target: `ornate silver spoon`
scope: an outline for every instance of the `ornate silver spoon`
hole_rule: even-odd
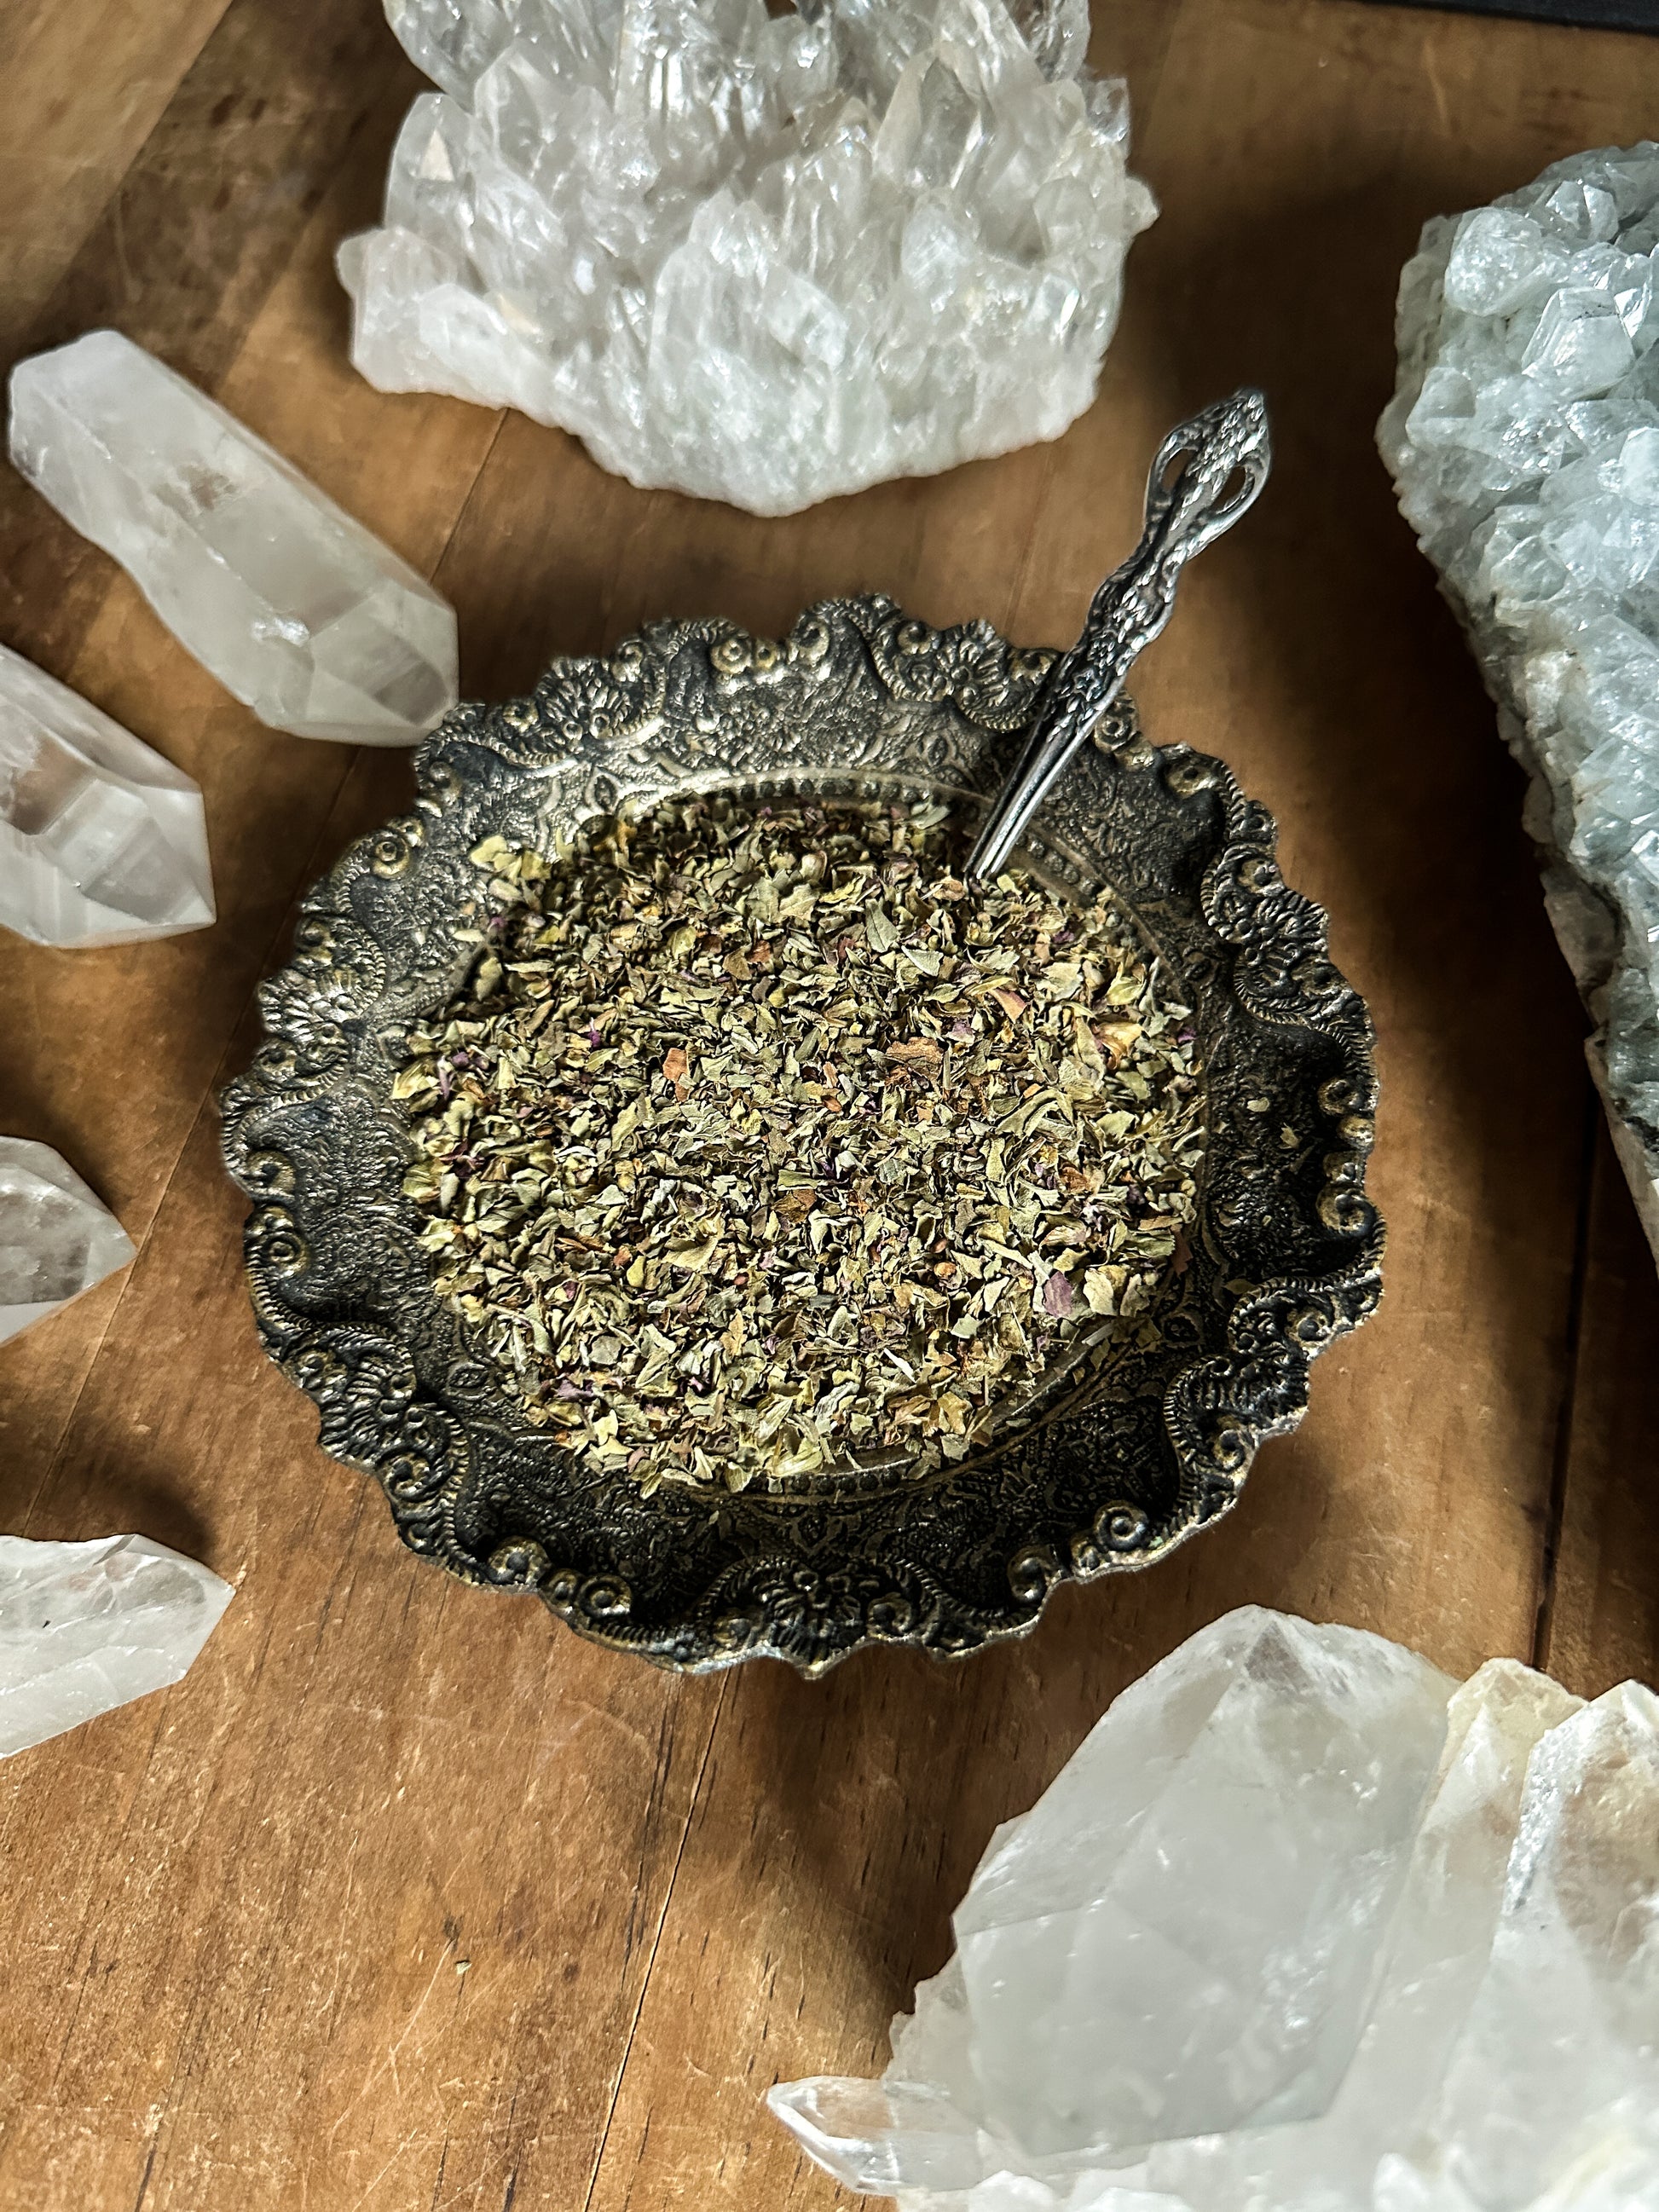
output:
[[[1119,692],[1135,658],[1163,630],[1171,614],[1178,578],[1185,563],[1233,524],[1252,505],[1269,471],[1271,453],[1265,398],[1247,386],[1176,427],[1164,441],[1149,471],[1145,533],[1133,555],[1099,586],[1079,639],[1052,667],[1021,758],[995,801],[967,864],[969,875],[992,877],[1006,866],[1030,822]]]

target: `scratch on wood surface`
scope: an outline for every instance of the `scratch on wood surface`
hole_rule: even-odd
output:
[[[431,2198],[431,2212],[437,2212],[449,2145],[449,2136],[446,2134],[441,2153]]]
[[[331,2141],[384,2074],[390,2072],[395,2094],[402,2094],[397,2070],[397,2057],[413,2031],[446,1967],[455,1942],[454,1937],[445,1937],[430,1978],[395,2041],[388,2048],[386,2058],[372,2066],[357,2091],[340,2112],[330,2131]]]
[[[361,1826],[354,1826],[346,1859],[344,1887],[340,1912],[340,1931],[332,1979],[323,2009],[329,2021],[332,2023],[341,1979],[354,1931],[350,1918],[350,1904],[357,1856],[362,1838]]]
[[[78,1980],[70,2016],[52,2075],[52,2086],[55,2091],[70,2051],[87,1990],[91,1984],[98,1957],[99,1934],[94,1928],[86,1966]],[[135,1820],[163,1730],[158,1712],[146,1742],[143,1764],[132,1784],[126,1811],[118,1826],[118,1835],[124,1843]],[[100,1927],[108,1900],[89,1900],[86,1919],[97,1917]]]
[[[133,1239],[136,1249],[133,1261],[128,1266],[105,1322],[71,1395],[59,1429],[57,1449],[48,1456],[46,1470],[23,1510],[18,1533],[28,1534],[34,1514],[57,1476],[83,1394],[100,1361],[117,1316],[142,1264],[149,1234],[160,1210],[159,1201],[155,1212]]]
[[[581,1735],[594,1724],[618,1732],[623,1740],[642,1754],[654,1758],[660,1756],[660,1742],[654,1743],[645,1731],[617,1712],[592,1701],[572,1699],[570,1705],[550,1718],[542,1755],[549,1757],[571,1749]],[[576,1778],[591,1786],[591,1771]]]
[[[364,2191],[354,2202],[349,2212],[361,2212],[378,2190],[386,2176],[409,2152],[418,2148],[424,2148],[432,2139],[417,2129],[411,2130],[373,2178]]]
[[[1425,77],[1432,95],[1435,110],[1443,132],[1449,136],[1454,135],[1450,106],[1438,64],[1438,41],[1436,33],[1431,31],[1423,37],[1421,48]]]
[[[149,2185],[155,2165],[159,2136],[151,2138],[132,2211],[141,2212]]]

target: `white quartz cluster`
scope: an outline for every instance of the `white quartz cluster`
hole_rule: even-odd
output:
[[[442,91],[416,100],[393,154],[383,228],[344,243],[340,272],[356,302],[354,361],[383,390],[432,389],[524,412],[578,434],[604,465],[646,486],[668,486],[773,515],[896,475],[925,473],[1060,433],[1090,403],[1119,308],[1125,251],[1156,212],[1149,193],[1126,173],[1127,108],[1121,85],[1084,76],[1087,0],[835,0],[772,18],[762,0],[386,0],[393,30]]]
[[[43,945],[90,947],[167,935],[204,927],[215,919],[215,908],[202,796],[196,783],[108,716],[21,657],[0,645],[0,923]]]
[[[1489,208],[1430,222],[1400,284],[1400,381],[1378,434],[1404,510],[1470,636],[1508,742],[1534,777],[1527,826],[1547,853],[1546,895],[1555,928],[1596,1024],[1589,1054],[1650,1239],[1659,1249],[1659,144],[1574,155]]]
[[[43,1143],[0,1135],[0,1343],[49,1315],[132,1260],[135,1248],[118,1221],[57,1152]]]
[[[391,746],[414,743],[455,704],[459,688],[454,611],[414,571],[216,403],[114,331],[100,331],[18,364],[11,377],[10,456],[18,469],[74,526],[121,562],[185,647],[267,724],[302,736]]]
[[[0,1534],[0,1757],[9,1756],[183,1677],[234,1595],[233,1588],[203,1565],[145,1537],[128,1534],[79,1542],[54,1542]]]
[[[1247,1608],[1202,1632],[1119,1698],[1035,1808],[996,1832],[955,1917],[956,1954],[894,2027],[892,2062],[879,2082],[825,2078],[780,2086],[770,2102],[815,2159],[852,2188],[896,2197],[907,2212],[1629,2212],[1659,2203],[1659,1699],[1631,1683],[1588,1705],[1520,1664],[1494,1661],[1459,1687],[1417,1656],[1374,1636]]]

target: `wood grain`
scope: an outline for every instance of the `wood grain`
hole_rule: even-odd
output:
[[[0,158],[0,331],[13,343],[49,295],[162,117],[200,48],[224,12],[228,0],[156,0],[140,7],[130,0],[88,0],[68,9],[51,0],[11,0],[3,23],[8,91],[14,117],[27,118],[27,127],[9,132]]]
[[[769,1667],[682,1682],[586,1648],[533,1605],[462,1589],[399,1550],[378,1493],[319,1452],[311,1410],[259,1355],[240,1280],[239,1206],[219,1167],[213,1091],[252,1047],[252,988],[280,956],[295,896],[346,841],[404,803],[408,764],[264,732],[182,653],[123,578],[11,478],[0,479],[0,631],[190,769],[206,790],[222,914],[216,929],[152,947],[76,955],[0,946],[0,1127],[56,1143],[114,1203],[142,1248],[132,1270],[0,1353],[0,1526],[68,1537],[134,1526],[195,1552],[238,1583],[239,1597],[185,1682],[9,1763],[0,1776],[0,1907],[10,1938],[0,2024],[0,2207],[21,2212],[764,2212],[851,2203],[799,2159],[760,2101],[777,2077],[880,2063],[888,2015],[948,1951],[948,1915],[993,1825],[1031,1801],[1114,1692],[1206,1620],[1252,1601],[1382,1629],[1461,1672],[1495,1651],[1543,1658],[1577,1689],[1659,1672],[1658,1283],[1595,1116],[1576,1002],[1545,924],[1511,770],[1467,655],[1391,501],[1370,432],[1391,380],[1393,281],[1425,216],[1492,196],[1576,147],[1639,136],[1659,96],[1654,42],[1326,0],[1120,0],[1098,10],[1094,59],[1130,76],[1140,168],[1164,210],[1132,258],[1128,304],[1095,409],[1060,442],[771,522],[619,483],[561,434],[439,398],[376,395],[349,371],[332,247],[374,216],[391,138],[416,83],[370,0],[10,0],[8,67],[40,106],[39,131],[0,157],[0,339],[6,358],[111,321],[200,380],[441,584],[459,608],[467,687],[489,696],[526,686],[551,652],[597,649],[650,616],[720,611],[775,634],[812,598],[877,586],[934,622],[986,614],[1025,641],[1062,641],[1134,532],[1146,456],[1175,416],[1248,376],[1269,392],[1279,461],[1249,524],[1204,559],[1137,688],[1152,734],[1220,751],[1279,817],[1286,873],[1330,907],[1334,951],[1376,1012],[1386,1091],[1374,1183],[1392,1230],[1382,1312],[1321,1363],[1305,1426],[1263,1453],[1235,1515],[1149,1576],[1060,1595],[1031,1638],[954,1668],[870,1652],[815,1686]]]

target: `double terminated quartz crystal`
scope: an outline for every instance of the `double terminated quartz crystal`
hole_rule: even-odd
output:
[[[178,638],[267,724],[304,736],[389,745],[411,744],[445,714],[459,696],[454,611],[422,579],[216,403],[118,333],[103,330],[19,364],[11,378],[10,455],[18,468],[72,524],[123,563]]]
[[[416,102],[393,155],[383,229],[346,241],[339,266],[356,303],[354,361],[382,389],[431,388],[523,411],[577,433],[602,463],[643,485],[673,487],[774,515],[894,475],[924,473],[1059,433],[1088,405],[1118,312],[1125,251],[1155,212],[1146,190],[1125,173],[1127,112],[1121,85],[1085,80],[1086,0],[843,0],[772,19],[757,0],[386,0],[397,36],[443,90]]]
[[[906,2212],[1626,2212],[1659,2202],[1659,1699],[1632,1683],[1588,1705],[1515,1662],[1492,1662],[1461,1687],[1398,1645],[1249,1608],[1202,1632],[1117,1700],[1036,1807],[996,1832],[955,1918],[957,1954],[894,2027],[892,2061],[880,2082],[820,2078],[775,2088],[772,2106],[817,2160],[852,2188],[896,2197]]]
[[[131,1261],[135,1249],[116,1219],[56,1152],[44,1144],[0,1135],[0,1342],[16,1334]]]
[[[230,1585],[198,1563],[139,1535],[119,1535],[83,1542],[51,1542],[0,1534],[0,1757],[9,1756],[184,1676],[234,1594]]]
[[[1526,822],[1547,854],[1546,895],[1553,924],[1597,1026],[1589,1053],[1650,1243],[1659,1242],[1659,145],[1576,155],[1489,208],[1430,222],[1401,281],[1399,302],[1400,380],[1378,437],[1404,508],[1471,639],[1508,743],[1534,778]]]
[[[0,923],[39,943],[59,946],[106,945],[192,930],[212,922],[215,910],[202,799],[198,785],[112,719],[18,655],[0,646]]]

